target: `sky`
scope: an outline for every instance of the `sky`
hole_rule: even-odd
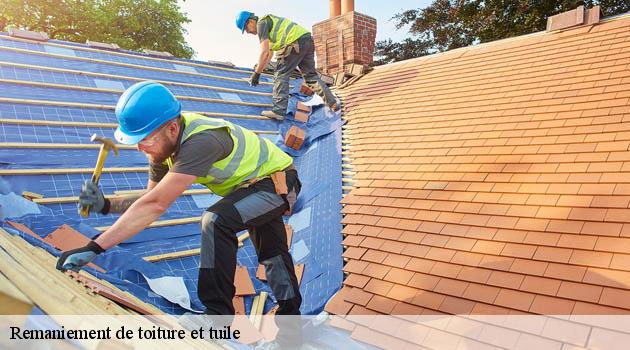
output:
[[[321,0],[302,1],[296,0],[252,0],[248,1],[236,0],[213,1],[207,0],[178,0],[182,12],[186,13],[191,21],[186,27],[188,31],[186,38],[187,42],[196,52],[195,59],[203,60],[228,61],[242,67],[252,67],[257,61],[259,50],[259,42],[255,35],[241,34],[235,25],[235,20],[238,13],[243,10],[247,10],[262,15],[269,13],[290,19],[295,22],[312,31],[312,25],[329,18],[329,0]],[[394,22],[390,20],[395,14],[407,9],[418,8],[424,8],[430,4],[432,0],[392,0],[388,1],[378,0],[355,0],[355,11],[377,18],[377,41],[392,38],[395,42],[405,38],[407,34],[406,30],[396,31]]]

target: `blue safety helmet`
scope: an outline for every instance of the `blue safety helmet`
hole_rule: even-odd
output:
[[[115,112],[119,125],[114,134],[117,141],[123,144],[132,145],[136,144],[166,122],[178,116],[181,111],[181,104],[171,92],[163,85],[153,81],[143,81],[135,84],[128,88],[120,97],[115,108]]]
[[[253,16],[254,16],[254,13],[246,11],[241,11],[238,15],[236,19],[236,24],[237,28],[241,30],[243,34],[244,33],[247,21]]]

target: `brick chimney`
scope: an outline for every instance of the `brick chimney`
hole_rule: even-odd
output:
[[[315,44],[317,59],[317,68],[324,73],[333,75],[343,70],[348,72],[352,64],[366,66],[372,63],[376,34],[376,19],[354,11],[354,0],[330,0],[330,18],[324,21],[315,24],[312,31]]]

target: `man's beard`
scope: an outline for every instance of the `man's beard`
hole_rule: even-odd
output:
[[[151,164],[161,164],[165,162],[172,154],[172,149],[173,149],[172,145],[170,145],[164,144],[160,149],[157,155],[146,154],[146,155],[148,159]]]

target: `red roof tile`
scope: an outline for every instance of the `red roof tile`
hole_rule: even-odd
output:
[[[333,296],[327,303],[325,307],[325,311],[334,314],[341,315],[345,315],[349,312],[353,305],[352,303],[345,301],[345,295],[348,291],[348,287],[344,287]]]
[[[630,17],[622,16],[596,25],[521,37],[378,67],[353,84],[339,91],[344,99],[346,124],[352,131],[351,143],[355,187],[342,201],[345,205],[343,224],[347,279],[344,311],[352,313],[434,313],[509,314],[513,313],[590,314],[630,312],[630,306],[626,300],[630,291],[630,137],[630,90],[626,81],[630,50]],[[609,45],[616,45],[619,49],[611,53]],[[357,336],[365,330],[354,328]]]
[[[359,288],[354,288],[350,287],[344,295],[344,300],[358,305],[365,306],[369,301],[373,295],[370,293],[368,293]]]

